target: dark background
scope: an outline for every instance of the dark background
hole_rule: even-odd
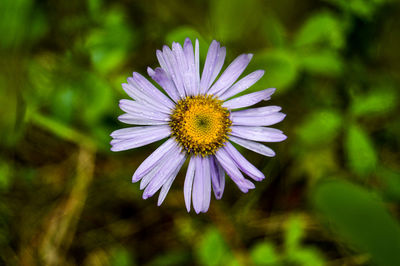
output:
[[[181,1],[102,1],[0,0],[0,265],[319,265],[400,265],[400,233],[399,218],[400,186],[400,122],[399,118],[400,44],[399,2],[386,0],[268,1],[255,0]],[[131,184],[131,175],[140,164],[160,143],[120,153],[109,152],[109,133],[126,125],[117,122],[119,98],[127,98],[120,85],[135,71],[146,75],[146,66],[157,67],[155,51],[174,41],[182,42],[186,37],[199,38],[202,63],[210,42],[215,38],[228,48],[226,65],[241,53],[253,53],[254,57],[245,73],[262,68],[267,73],[249,92],[275,86],[277,92],[267,104],[282,106],[286,119],[275,127],[283,130],[288,137],[286,141],[269,145],[278,154],[270,159],[245,150],[240,151],[268,177],[248,194],[243,194],[228,180],[224,197],[218,201],[213,198],[207,214],[186,213],[183,196],[184,166],[162,206],[156,207],[156,197],[143,201],[138,184]]]

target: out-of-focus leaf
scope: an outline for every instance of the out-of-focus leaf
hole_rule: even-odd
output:
[[[285,247],[287,252],[291,252],[297,249],[300,245],[301,238],[303,237],[304,223],[304,222],[301,217],[291,217],[287,222],[286,226],[285,237]]]
[[[196,248],[198,258],[201,265],[205,265],[209,266],[214,265],[219,265],[223,264],[225,258],[229,258],[229,254],[230,252],[226,244],[218,230],[215,228],[211,228],[203,234],[203,239],[199,243],[197,250]]]
[[[287,89],[296,81],[298,74],[298,69],[297,62],[293,54],[286,50],[271,50],[254,56],[254,63],[253,67],[265,70],[265,74],[261,80],[257,82],[254,86],[247,90],[246,93],[256,90],[257,88],[264,89],[270,87],[274,88],[278,88],[277,93],[280,93]]]
[[[103,28],[93,30],[88,36],[86,42],[86,47],[89,51],[93,64],[97,70],[103,73],[110,71],[123,63],[127,59],[129,51],[133,49],[135,45],[136,35],[136,30],[128,26],[125,21],[125,16],[121,9],[115,8],[108,11],[103,21],[104,23]]]
[[[326,12],[319,12],[312,16],[303,24],[301,28],[298,32],[295,39],[295,45],[298,47],[314,47],[318,46],[327,47],[331,47],[335,49],[341,49],[344,45],[344,36],[343,27],[339,19],[333,14],[329,12],[325,11]]]
[[[303,122],[298,129],[297,132],[300,141],[306,145],[313,146],[317,146],[332,141],[340,132],[342,121],[341,114],[334,110],[322,110],[320,111],[315,111],[306,117]]]
[[[274,15],[269,15],[264,17],[263,23],[262,32],[266,41],[266,42],[270,43],[273,47],[283,47],[285,43],[286,39],[285,37],[286,31],[280,20],[273,16]]]
[[[9,187],[11,180],[11,169],[7,163],[3,161],[0,161],[0,192],[1,190],[5,190]]]
[[[0,44],[0,48],[8,48],[22,44],[27,35],[30,24],[29,18],[32,8],[33,0],[2,0],[0,3],[0,31],[2,35]]]
[[[199,41],[200,51],[203,51],[204,57],[206,53],[207,52],[203,50],[210,45],[204,40],[204,39],[194,28],[186,26],[182,26],[182,27],[175,28],[175,29],[167,34],[165,39],[167,44],[170,45],[174,42],[179,42],[177,43],[183,44],[186,38],[190,38],[194,48],[195,42],[197,38]]]
[[[338,53],[330,50],[325,50],[321,51],[315,51],[302,54],[299,57],[299,63],[304,69],[304,70],[313,74],[317,74],[334,77],[338,75],[342,72],[343,68],[343,63]]]
[[[390,197],[395,199],[399,201],[400,199],[400,171],[396,171],[396,170],[380,167],[377,171],[377,177],[380,179],[383,184],[383,191]]]
[[[111,254],[110,265],[113,266],[132,266],[136,265],[134,259],[129,251],[123,248],[117,248],[113,250],[112,250]]]
[[[383,115],[393,110],[397,106],[398,102],[398,95],[394,89],[375,89],[364,95],[354,95],[353,101],[351,107],[351,113],[357,117],[360,116],[366,116]]]
[[[317,186],[312,196],[312,201],[317,210],[321,213],[334,231],[334,234],[342,237],[350,244],[362,252],[366,252],[370,254],[372,259],[379,265],[400,265],[400,253],[397,251],[400,246],[400,226],[392,216],[387,211],[378,197],[360,187],[344,181],[334,180],[324,182]]]
[[[250,0],[246,1],[238,0],[216,0],[210,2],[211,18],[213,26],[215,30],[215,36],[222,41],[233,41],[242,38],[247,33],[258,26],[260,22],[259,17],[262,16],[258,0]]]
[[[300,248],[302,249],[297,249],[292,253],[288,256],[288,261],[293,263],[294,261],[295,265],[305,266],[322,266],[326,264],[324,259],[320,252],[318,250],[311,248]]]
[[[186,251],[179,251],[169,250],[167,253],[157,256],[154,260],[149,263],[150,266],[166,266],[185,265],[190,264],[190,253]]]
[[[272,243],[265,241],[255,245],[251,250],[250,253],[252,260],[253,261],[255,265],[275,265],[279,262],[280,258],[275,249],[275,247]]]
[[[345,149],[347,156],[348,164],[351,170],[357,174],[361,176],[365,176],[371,173],[375,169],[377,162],[377,156],[374,148],[372,142],[366,132],[361,128],[355,125],[351,125],[347,130],[345,141]]]

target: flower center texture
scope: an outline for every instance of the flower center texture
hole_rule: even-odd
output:
[[[189,96],[178,101],[174,110],[171,115],[171,120],[169,124],[172,130],[172,134],[176,139],[183,149],[192,154],[199,154],[203,156],[215,154],[218,148],[222,147],[228,136],[232,122],[229,117],[230,114],[227,108],[222,107],[222,101],[210,95],[199,95],[197,96]]]

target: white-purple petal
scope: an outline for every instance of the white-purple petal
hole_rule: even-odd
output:
[[[224,147],[227,152],[233,160],[238,168],[248,176],[252,178],[257,181],[261,181],[265,178],[264,174],[246,159],[244,157],[230,142],[226,142],[225,147]]]
[[[110,135],[114,138],[113,141],[115,140],[119,141],[124,140],[136,138],[139,138],[147,136],[150,134],[156,134],[161,133],[167,130],[170,130],[170,127],[167,125],[158,125],[156,126],[143,126],[131,127],[118,130],[115,131]]]
[[[195,172],[195,158],[193,155],[190,159],[184,183],[184,196],[186,208],[188,212],[190,212],[191,202],[191,197],[192,193],[193,183]]]
[[[164,166],[162,170],[159,171],[157,175],[153,178],[144,190],[142,198],[146,199],[154,195],[168,180],[175,172],[177,173],[181,167],[183,163],[186,158],[186,154],[182,152],[179,150],[174,150],[173,152],[174,156],[173,156],[171,161]]]
[[[275,92],[275,88],[270,88],[260,91],[259,91],[234,98],[225,102],[224,102],[222,106],[227,108],[230,109],[236,109],[251,106],[263,100],[269,100],[271,95]]]
[[[161,125],[168,124],[168,120],[158,120],[146,118],[139,118],[139,117],[128,114],[123,114],[118,117],[118,120],[124,123],[134,125]]]
[[[286,115],[280,112],[278,112],[265,116],[238,116],[233,114],[232,113],[231,118],[233,125],[252,126],[268,126],[273,125],[280,122],[284,119]]]
[[[214,40],[210,45],[208,50],[207,55],[203,69],[200,82],[200,93],[202,94],[206,93],[214,80],[212,80],[213,75],[214,77],[214,72],[217,70],[216,67],[219,66],[218,61],[218,56],[220,52],[220,43]]]
[[[164,121],[169,121],[170,119],[170,115],[168,114],[157,111],[155,111],[144,106],[134,101],[126,100],[121,100],[119,105],[121,109],[130,115],[129,117],[131,118],[140,119],[148,119]]]
[[[162,128],[155,133],[153,134],[142,135],[135,137],[127,139],[124,139],[120,141],[116,140],[112,141],[112,145],[111,150],[114,151],[121,151],[135,148],[147,145],[149,144],[165,138],[169,136],[171,133],[169,128]]]
[[[195,46],[195,86],[196,84],[194,92],[195,94],[196,95],[200,93],[200,67],[199,50],[199,43],[198,39],[196,39]]]
[[[188,79],[188,88],[189,86],[188,92],[188,96],[192,96],[197,94],[197,88],[198,86],[196,78],[197,80],[198,73],[196,73],[195,58],[193,47],[191,40],[188,38],[186,38],[184,43],[184,47],[183,48],[187,63],[188,67],[188,70],[186,75]]]
[[[279,142],[285,140],[287,137],[279,130],[274,128],[262,127],[237,126],[232,126],[231,128],[232,130],[231,135],[246,139],[257,141],[268,142]]]
[[[231,115],[236,116],[245,117],[260,116],[264,116],[272,114],[280,111],[282,108],[278,106],[264,106],[266,107],[252,108],[243,110],[235,111],[231,112]]]
[[[217,94],[217,95],[221,100],[225,100],[247,89],[257,82],[264,74],[265,70],[257,70],[249,74],[234,84],[229,88],[226,90],[220,90]]]
[[[243,72],[249,63],[253,55],[251,54],[242,54],[235,59],[226,69],[212,87],[208,90],[208,94],[217,94],[218,92],[227,90],[239,77]]]
[[[211,196],[211,181],[209,163],[207,159],[200,156],[195,156],[195,174],[193,188],[193,206],[196,213],[205,212],[208,210],[210,202]]]
[[[266,156],[271,157],[275,156],[275,152],[270,148],[260,143],[252,141],[237,137],[231,136],[230,135],[230,140],[243,147],[250,150],[263,155]]]
[[[174,82],[175,86],[177,89],[179,94],[179,98],[183,98],[186,96],[185,91],[182,75],[179,65],[176,59],[174,54],[168,46],[164,45],[163,48],[163,53],[164,59],[167,65],[170,72],[169,74]]]
[[[160,206],[164,200],[172,184],[181,168],[186,159],[186,156],[178,165],[175,169],[170,175],[167,179],[167,180],[162,187],[160,192],[157,205]]]
[[[149,67],[148,66],[147,71],[150,77],[159,84],[172,99],[176,102],[180,99],[179,98],[178,92],[173,81],[172,80],[163,68],[158,67],[154,70]]]
[[[229,155],[226,150],[222,147],[216,152],[215,157],[216,157],[218,161],[225,171],[236,184],[241,191],[245,193],[247,193],[249,189],[253,189],[255,188],[254,184],[250,181],[244,178],[244,177],[237,167],[233,160]]]
[[[216,199],[221,199],[224,191],[225,183],[225,173],[223,169],[219,164],[216,159],[214,155],[209,157],[210,166],[210,170],[212,185],[214,193]]]
[[[167,154],[171,152],[171,150],[179,148],[175,140],[176,139],[170,138],[156,149],[152,154],[145,159],[137,169],[134,174],[132,178],[132,182],[136,182],[139,180],[153,168],[157,163],[159,161]]]

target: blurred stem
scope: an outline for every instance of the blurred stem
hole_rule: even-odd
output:
[[[49,117],[43,115],[37,112],[31,112],[30,116],[30,120],[36,125],[40,127],[49,131],[55,135],[67,141],[69,141],[81,146],[87,147],[89,149],[93,149],[96,147],[95,143],[92,139],[78,131],[64,124]]]
[[[77,171],[73,186],[67,199],[59,204],[53,211],[46,220],[48,221],[39,248],[40,255],[45,265],[60,265],[64,264],[64,257],[73,239],[78,222],[87,197],[87,190],[93,178],[93,175],[95,163],[95,151],[96,150],[81,146],[78,153],[77,160]],[[72,131],[72,135],[77,133]]]

